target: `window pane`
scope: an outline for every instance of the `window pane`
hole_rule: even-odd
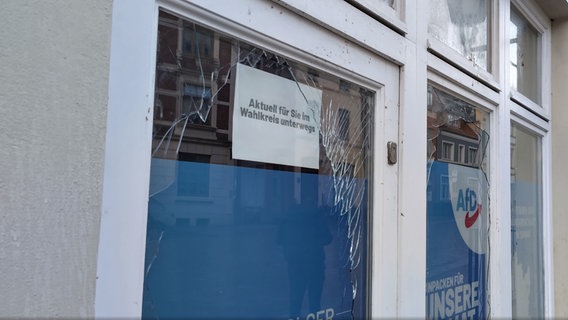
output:
[[[542,241],[542,168],[541,141],[539,137],[529,132],[513,122],[511,134],[511,214],[512,280],[513,318],[521,318],[540,319],[544,318],[544,305]]]
[[[481,319],[488,315],[488,302],[489,218],[489,206],[487,172],[489,160],[488,150],[489,138],[489,114],[481,109],[429,85],[428,90],[428,116],[427,120],[428,136],[427,232],[426,255],[427,268],[426,273],[426,313],[428,319]]]
[[[489,55],[490,39],[489,35],[490,27],[488,20],[490,9],[488,0],[429,0],[430,10],[428,31],[430,35],[436,38],[468,59],[473,61],[478,65],[485,70],[490,71],[490,59]]]
[[[461,163],[467,163],[467,161],[465,157],[465,146],[461,145],[459,145],[458,150],[458,159],[457,161]]]
[[[388,5],[388,6],[393,7],[394,7],[394,0],[380,0],[380,2],[381,2]]]
[[[298,63],[276,53],[256,47],[161,11],[159,23],[159,48],[156,69],[169,71],[167,81],[162,79],[164,73],[157,73],[147,234],[143,306],[143,318],[244,319],[339,319],[367,317],[367,269],[369,193],[372,161],[371,138],[375,93],[346,80]]]
[[[540,104],[540,85],[538,53],[539,38],[539,34],[535,28],[524,18],[514,6],[511,6],[510,21],[509,27],[510,29],[510,79],[512,88],[516,90],[535,102]]]

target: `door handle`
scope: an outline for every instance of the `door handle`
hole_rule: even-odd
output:
[[[397,163],[397,157],[398,159],[397,152],[397,143],[392,141],[389,141],[387,144],[387,156],[388,164],[393,165]]]

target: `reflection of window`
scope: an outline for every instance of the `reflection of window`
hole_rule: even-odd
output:
[[[465,146],[460,144],[458,147],[458,162],[461,163],[467,163],[467,161],[465,157]]]
[[[477,148],[474,148],[470,147],[469,150],[469,160],[468,162],[473,165],[477,164],[476,163],[477,155]]]
[[[348,110],[341,108],[338,110],[338,114],[339,138],[343,140],[348,140],[349,138],[350,113],[349,110]]]
[[[442,159],[445,160],[453,161],[454,159],[454,145],[453,143],[444,141],[443,143],[442,141]]]
[[[154,116],[156,120],[162,120],[173,121],[176,117],[176,108],[177,100],[176,96],[163,94],[159,94],[156,99],[155,103],[155,107]]]
[[[189,153],[179,153],[178,176],[178,195],[183,196],[188,196],[209,197],[209,171],[210,155],[195,154]]]
[[[340,91],[347,92],[349,92],[351,87],[351,83],[347,81],[340,79],[339,83],[339,87]]]
[[[448,175],[441,175],[440,178],[440,200],[445,201],[451,200],[450,199],[449,184],[449,180]]]
[[[209,116],[209,112],[211,107],[211,89],[207,87],[198,86],[185,83],[183,91],[183,97],[182,114],[189,116],[191,123],[210,125],[211,121]]]
[[[211,32],[205,30],[201,28],[197,28],[194,26],[189,26],[184,28],[183,37],[183,50],[184,54],[193,56],[194,55],[200,57],[210,57],[213,53],[212,36]]]
[[[481,188],[480,182],[478,178],[472,177],[468,177],[467,180],[467,186],[471,189],[476,190],[480,190]]]
[[[540,36],[536,29],[512,6],[511,8],[510,23],[510,78],[512,88],[516,90],[535,102],[540,104],[539,93],[539,81],[538,72],[539,68],[538,49],[539,40]]]

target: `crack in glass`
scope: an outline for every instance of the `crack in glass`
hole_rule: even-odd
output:
[[[306,222],[299,223],[283,208],[274,208],[274,217],[263,216],[258,205],[271,197],[268,190],[242,190],[272,180],[276,185],[265,184],[285,192],[291,186],[290,198],[301,205],[299,212],[306,209],[304,196],[316,202],[325,221],[334,221],[329,230],[332,236],[323,235],[318,249],[311,249],[312,254],[346,269],[348,273],[337,278],[346,283],[343,287],[326,280],[329,274],[325,273],[319,285],[307,284],[305,304],[291,294],[289,310],[255,310],[256,316],[273,317],[306,318],[312,315],[342,318],[362,317],[365,312],[367,242],[369,203],[371,139],[375,93],[349,82],[302,65],[274,53],[219,34],[165,12],[160,12],[157,53],[152,163],[149,199],[149,211],[143,316],[157,318],[164,315],[159,299],[167,283],[174,283],[174,288],[187,280],[168,279],[175,274],[186,275],[174,264],[159,284],[153,279],[156,267],[161,271],[176,254],[174,248],[190,250],[211,261],[221,261],[240,270],[267,272],[260,268],[239,269],[246,263],[238,257],[231,261],[212,255],[215,250],[223,251],[226,256],[234,256],[226,249],[229,244],[250,259],[258,259],[253,252],[241,247],[241,243],[248,243],[248,237],[235,234],[233,229],[227,229],[225,220],[188,213],[186,207],[196,211],[203,210],[206,203],[216,206],[217,196],[228,200],[226,207],[219,206],[218,210],[235,210],[235,229],[258,228],[255,232],[271,239],[261,228],[273,229],[277,242],[281,242],[288,266],[289,290],[297,285],[291,274],[300,272],[291,262],[286,247],[285,229],[292,223],[298,231],[307,227]],[[319,135],[319,170],[282,165],[250,162],[231,158],[231,108],[235,87],[235,67],[240,64],[294,81],[306,105],[307,118],[315,119]],[[253,296],[254,284],[244,285],[239,277],[225,274],[214,279],[205,287],[212,292],[200,294],[218,297],[233,293],[226,283],[236,283]],[[181,253],[178,263],[206,272],[203,264],[186,260],[190,257]],[[230,315],[253,316],[244,307],[235,305]],[[318,102],[304,86],[321,90],[324,94]],[[199,247],[191,241],[197,235],[210,240]],[[328,298],[338,306],[328,307],[318,302]],[[341,298],[329,298],[330,292],[343,292]],[[233,240],[219,245],[215,242],[225,238]],[[244,193],[254,191],[260,195],[254,198]],[[219,192],[216,187],[221,179],[224,185]],[[185,307],[172,304],[170,309],[177,310]],[[193,297],[200,293],[179,291]],[[310,196],[309,189],[314,187],[317,193]],[[318,242],[320,238],[312,236],[309,241]],[[234,301],[242,301],[242,297],[233,296]],[[281,302],[275,303],[273,308],[280,308]],[[184,179],[199,181],[191,184]],[[331,246],[339,252],[332,252]]]
[[[491,248],[489,235],[490,225],[490,206],[488,170],[489,162],[489,113],[456,96],[429,84],[428,89],[427,148],[427,289],[427,317],[430,319],[452,317],[485,318],[490,315],[489,287],[489,264],[491,256]]]

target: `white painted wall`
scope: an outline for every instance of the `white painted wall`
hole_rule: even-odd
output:
[[[567,163],[568,155],[568,111],[568,92],[566,88],[566,82],[568,78],[568,66],[566,59],[568,52],[568,19],[554,21],[552,25],[552,167],[553,213],[554,255],[555,317],[568,318],[568,280],[568,216],[566,210],[568,206],[568,167]]]
[[[73,318],[94,316],[95,283],[101,207],[108,84],[112,0],[82,1],[49,0],[2,0],[0,12],[0,318],[62,317]]]

